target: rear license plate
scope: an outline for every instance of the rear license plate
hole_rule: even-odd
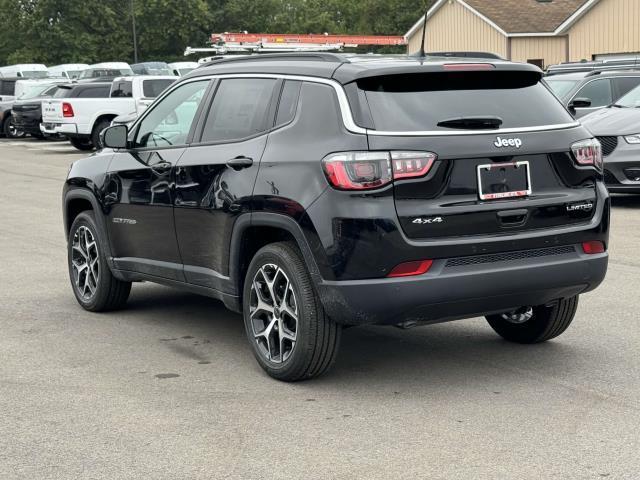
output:
[[[478,186],[479,196],[481,200],[491,200],[522,197],[527,196],[531,194],[531,186],[528,160],[519,162],[498,164],[480,165],[477,168]]]

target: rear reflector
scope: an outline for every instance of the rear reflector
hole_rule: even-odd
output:
[[[606,250],[603,242],[599,241],[590,241],[582,243],[582,247],[585,254],[597,254],[604,253]]]
[[[427,272],[430,268],[432,266],[433,260],[422,260],[420,261],[414,261],[402,263],[393,268],[391,272],[386,277],[401,277],[421,275]]]

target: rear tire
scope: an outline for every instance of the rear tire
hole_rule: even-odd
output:
[[[335,361],[341,337],[342,327],[331,320],[326,314],[298,248],[292,243],[280,242],[265,246],[256,253],[246,274],[243,298],[243,314],[247,336],[258,363],[273,378],[284,381],[296,381],[316,377],[327,371]]]
[[[523,323],[512,323],[502,315],[492,315],[486,317],[489,324],[500,336],[509,341],[524,344],[540,343],[554,338],[563,333],[570,325],[575,315],[578,304],[578,296],[562,299],[550,306],[543,306],[532,307],[533,314],[531,318]]]
[[[91,136],[91,142],[96,150],[99,150],[103,148],[102,144],[100,140],[100,134],[102,131],[110,126],[111,122],[110,120],[100,120],[94,127]]]
[[[74,137],[76,138],[69,138],[70,143],[77,149],[83,151],[88,151],[93,149],[94,148],[92,143],[91,143],[90,139],[84,138]]]
[[[68,268],[73,291],[79,304],[86,310],[96,312],[118,309],[124,306],[130,294],[131,282],[124,282],[114,277],[107,264],[104,249],[105,240],[100,238],[93,213],[89,211],[83,211],[75,219],[70,230],[68,242]]]

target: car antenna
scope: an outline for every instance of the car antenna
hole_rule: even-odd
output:
[[[420,53],[419,57],[421,58],[425,58],[426,57],[425,48],[426,32],[427,26],[427,20],[428,8],[425,6],[424,22],[423,25],[421,43],[420,49]]]

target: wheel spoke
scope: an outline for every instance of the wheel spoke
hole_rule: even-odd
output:
[[[274,363],[283,363],[291,354],[296,344],[298,317],[297,304],[292,283],[282,268],[274,264],[264,264],[257,270],[252,281],[250,307],[250,318],[255,340],[267,360]]]
[[[71,248],[71,265],[74,272],[73,276],[78,293],[85,299],[90,299],[95,293],[98,287],[100,267],[100,260],[97,241],[89,228],[83,225],[74,232]]]

